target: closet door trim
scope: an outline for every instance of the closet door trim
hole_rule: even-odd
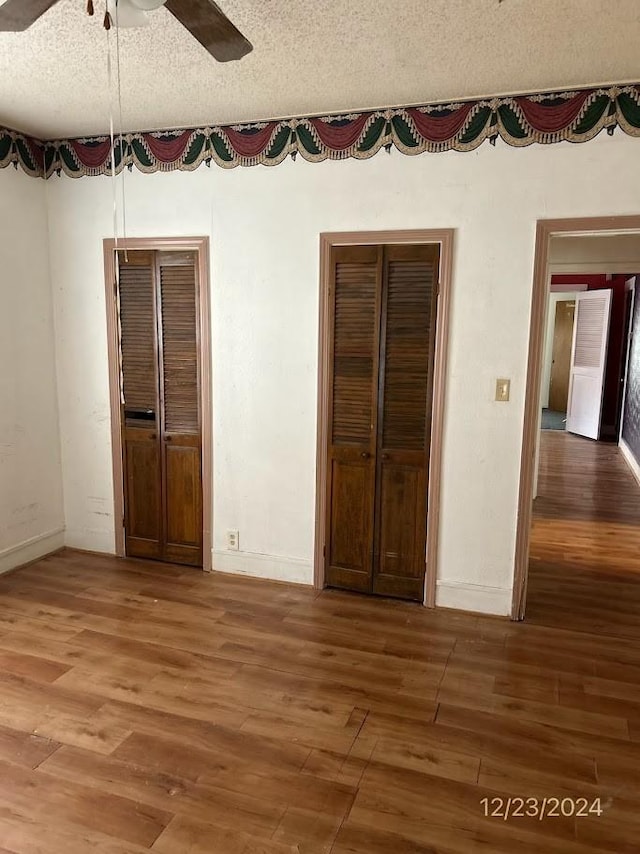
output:
[[[213,487],[212,472],[213,460],[211,364],[209,245],[209,237],[180,237],[176,238],[127,238],[126,242],[119,239],[117,250],[152,250],[196,253],[198,348],[200,375],[200,409],[202,424],[202,490],[203,512],[203,571],[212,571],[212,527]],[[123,449],[120,424],[121,386],[116,275],[116,241],[112,238],[103,240],[108,347],[111,429],[111,441],[114,496],[115,550],[118,556],[125,557],[124,498]]]
[[[437,574],[440,497],[442,462],[442,448],[452,268],[454,229],[427,229],[419,230],[320,233],[320,294],[317,419],[316,490],[316,507],[314,561],[314,586],[319,590],[325,586],[325,554],[328,506],[327,485],[328,441],[331,367],[330,290],[332,272],[331,253],[333,247],[340,246],[407,244],[440,244],[439,288],[436,326],[429,470],[426,565],[424,603],[428,607],[435,607]]]

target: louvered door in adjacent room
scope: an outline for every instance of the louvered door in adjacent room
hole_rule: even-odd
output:
[[[127,554],[193,565],[202,565],[203,518],[202,509],[200,382],[196,260],[195,253],[147,251],[137,250],[119,254],[119,291],[123,404],[122,421],[125,515],[125,542]]]
[[[576,312],[574,325],[566,427],[567,431],[593,439],[598,439],[600,435],[602,409],[604,394],[606,364],[612,297],[612,289],[604,289],[578,293],[576,300]]]
[[[425,569],[429,456],[439,258],[439,244],[418,245],[334,247],[331,284],[329,438],[327,484],[328,506],[325,557],[325,580],[331,586],[422,601]]]

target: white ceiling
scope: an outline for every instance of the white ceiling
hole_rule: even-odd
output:
[[[151,14],[152,24],[145,29],[121,31],[120,45],[123,91],[123,129],[151,129],[239,122],[267,118],[340,111],[615,82],[634,82],[640,78],[640,0],[458,0],[218,0],[218,4],[255,46],[253,53],[237,63],[217,64],[164,8]],[[107,41],[99,13],[92,19],[85,15],[86,0],[62,0],[24,34],[0,34],[0,123],[46,138],[102,133],[108,130],[110,105],[106,57]],[[97,10],[102,11],[104,0],[94,0]]]

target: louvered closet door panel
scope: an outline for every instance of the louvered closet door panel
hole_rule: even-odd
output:
[[[330,293],[330,376],[328,472],[328,527],[326,541],[326,581],[328,585],[366,591],[371,590],[375,485],[375,449],[382,250],[378,247],[335,247],[332,252],[332,283]]]
[[[126,554],[131,556],[158,559],[162,558],[162,505],[161,472],[159,443],[156,435],[147,430],[127,427],[124,445],[125,492],[125,542]]]
[[[373,565],[373,590],[377,593],[422,601],[425,569],[428,472],[439,251],[438,245],[385,247],[382,308],[379,391],[375,554]]]
[[[202,535],[201,422],[199,408],[199,382],[196,259],[195,253],[175,253],[158,253],[158,277],[160,285],[161,371],[161,387],[163,399],[163,455],[165,554],[167,560],[195,565],[202,565]]]
[[[119,253],[119,290],[124,403],[126,410],[143,410],[148,414],[155,414],[158,392],[155,320],[154,253],[131,251],[126,261],[123,253]],[[141,411],[136,415],[145,414]]]
[[[164,430],[182,433],[198,433],[200,428],[198,406],[198,344],[196,304],[196,278],[195,257],[176,253],[161,254],[159,262],[162,309],[162,355],[164,379]]]
[[[162,518],[161,467],[158,418],[159,404],[157,345],[155,307],[155,260],[153,252],[129,251],[125,259],[124,253],[119,253],[119,293],[121,348],[121,364],[123,385],[122,428],[125,501],[125,533],[126,553],[131,556],[160,558],[162,550]]]

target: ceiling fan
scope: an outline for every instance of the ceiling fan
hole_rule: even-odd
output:
[[[217,61],[224,62],[241,59],[253,49],[251,44],[225,15],[213,0],[117,0],[119,13],[130,25],[144,25],[146,13],[164,5],[206,49]],[[0,32],[19,32],[27,29],[59,0],[5,0],[4,4],[0,5]],[[106,14],[105,27],[115,22],[115,14]],[[88,9],[92,15],[94,3],[89,0]],[[115,8],[115,0],[110,0],[109,7]],[[100,0],[95,0],[96,7]]]

